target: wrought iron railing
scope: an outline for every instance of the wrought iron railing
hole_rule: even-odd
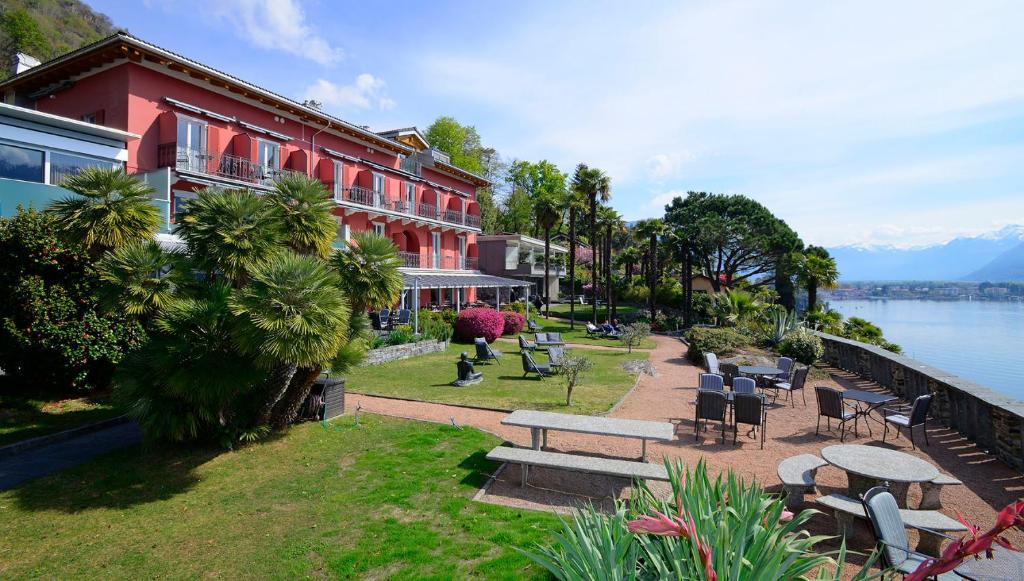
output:
[[[402,262],[404,267],[409,268],[416,268],[450,270],[476,270],[478,266],[478,261],[477,257],[469,257],[447,256],[435,257],[432,253],[422,254],[416,252],[400,251],[396,254]]]
[[[425,218],[436,219],[438,218],[438,210],[435,205],[422,203],[419,206],[419,210],[418,215]]]
[[[227,154],[214,153],[209,151],[180,146],[172,143],[158,145],[158,167],[172,167],[180,171],[190,171],[255,184],[269,186],[278,178],[290,175],[305,175],[305,173],[288,169],[267,167],[243,157]]]
[[[421,262],[421,254],[417,252],[411,252],[401,251],[397,253],[399,258],[399,259],[403,261],[405,267],[412,268],[420,268]]]

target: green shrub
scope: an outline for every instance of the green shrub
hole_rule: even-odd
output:
[[[736,349],[750,344],[750,338],[732,328],[714,328],[696,327],[688,330],[685,336],[689,346],[687,353],[687,357],[696,364],[702,362],[704,352],[712,352],[720,356],[727,356],[733,354]]]
[[[656,290],[656,299],[658,304],[675,308],[680,308],[683,303],[683,291],[681,283],[677,279],[671,278],[663,278],[658,282],[658,286]]]
[[[525,302],[521,301],[517,301],[507,304],[503,304],[501,307],[501,311],[506,312],[513,312],[518,313],[525,316],[527,307]]]
[[[114,368],[128,352],[145,343],[145,334],[140,324],[122,316],[105,314],[101,311],[97,298],[100,280],[84,248],[62,242],[53,234],[56,230],[53,218],[34,209],[24,210],[20,208],[14,217],[0,219],[0,366],[16,386],[38,394],[67,392],[71,389],[103,388],[109,384]]]
[[[779,346],[779,352],[783,355],[805,364],[809,365],[820,359],[824,352],[824,348],[821,339],[810,330],[804,327],[800,327],[786,334]]]
[[[628,287],[623,294],[623,302],[639,304],[646,304],[650,295],[649,288],[640,284],[635,284]]]
[[[406,325],[404,325],[392,331],[387,337],[387,344],[392,346],[396,345],[400,345],[413,342],[414,336],[411,328]]]

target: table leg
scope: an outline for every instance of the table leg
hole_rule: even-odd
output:
[[[859,414],[865,419],[865,425],[867,428],[869,433],[869,437],[874,437],[870,425],[870,414],[872,410],[872,406],[869,406]]]
[[[922,530],[918,530],[919,536],[919,540],[915,548],[916,551],[926,555],[936,557],[940,555],[941,549],[941,544],[944,538],[937,534],[927,532]]]
[[[646,461],[647,441],[646,439],[641,439],[642,444],[642,448],[641,461]]]
[[[536,450],[540,450],[541,446],[541,430],[538,428],[531,428],[531,445],[532,449]]]
[[[855,499],[859,500],[861,496],[871,488],[885,484],[884,482],[876,479],[870,478],[847,472],[850,496]],[[901,482],[889,482],[888,486],[897,503],[900,508],[908,508],[907,503],[907,496],[909,488],[909,483]]]
[[[528,472],[529,466],[526,464],[521,464],[521,486],[524,487],[527,485]]]
[[[922,497],[919,506],[919,510],[938,510],[942,508],[941,497],[942,486],[928,482],[921,482]]]
[[[542,449],[547,449],[548,447],[548,430],[543,428],[542,433],[542,438],[543,442],[542,445]]]

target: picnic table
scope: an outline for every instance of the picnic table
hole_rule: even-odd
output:
[[[547,446],[547,435],[550,430],[639,439],[642,443],[641,460],[645,460],[647,440],[672,441],[675,429],[672,423],[566,414],[527,410],[516,410],[500,422],[504,425],[531,428],[532,449],[539,450]]]
[[[869,431],[869,436],[873,435],[871,431],[869,420],[871,419],[870,414],[883,405],[900,399],[894,395],[850,389],[842,392],[844,400],[856,402],[856,413],[865,419],[865,423]],[[877,422],[884,425],[884,421],[876,419]]]
[[[834,445],[823,448],[820,455],[828,463],[845,471],[848,477],[850,498],[858,498],[869,489],[887,482],[900,508],[907,508],[907,492],[911,483],[929,482],[939,475],[937,468],[929,462],[905,453],[880,447],[861,445]]]

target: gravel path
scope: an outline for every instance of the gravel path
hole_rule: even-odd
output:
[[[823,447],[839,443],[838,433],[815,435],[817,411],[813,385],[876,390],[882,388],[833,368],[829,380],[808,380],[806,407],[798,395],[795,408],[783,400],[769,409],[765,448],[760,450],[757,442],[741,432],[735,446],[730,432],[724,445],[716,425],[695,439],[693,415],[699,369],[684,358],[685,346],[675,338],[656,336],[657,348],[650,352],[658,373],[657,377],[641,377],[638,385],[610,415],[614,417],[673,422],[678,437],[670,443],[648,443],[649,462],[663,457],[678,459],[691,466],[703,457],[713,473],[730,469],[749,479],[755,479],[771,490],[779,490],[776,468],[781,459],[804,453],[819,454]],[[984,529],[992,524],[997,510],[1024,495],[1024,476],[988,455],[955,432],[937,425],[928,427],[931,445],[913,451],[906,437],[881,443],[881,425],[873,422],[874,437],[869,437],[862,424],[858,438],[849,433],[845,442],[883,446],[921,457],[964,482],[964,486],[944,488],[943,504],[948,515],[955,509]],[[518,485],[518,467],[508,465],[483,497],[488,501],[530,508],[566,509],[584,498],[608,505],[610,497],[628,496],[628,482],[549,470],[531,470],[530,486],[522,490]],[[529,445],[529,430],[501,426],[502,413],[437,404],[394,400],[361,395],[349,395],[347,405],[353,410],[358,403],[365,411],[422,420],[472,426],[522,446]],[[577,434],[550,432],[548,444],[552,450],[624,458],[639,458],[639,445],[637,441]],[[845,492],[847,484],[845,473],[827,465],[818,471],[819,492]],[[815,516],[810,527],[814,532],[832,534],[835,530],[830,516]],[[872,542],[864,529],[853,544],[862,548]],[[921,494],[915,485],[910,491],[911,506],[915,506]],[[1024,542],[1024,534],[1017,532],[1011,536],[1016,543]]]

